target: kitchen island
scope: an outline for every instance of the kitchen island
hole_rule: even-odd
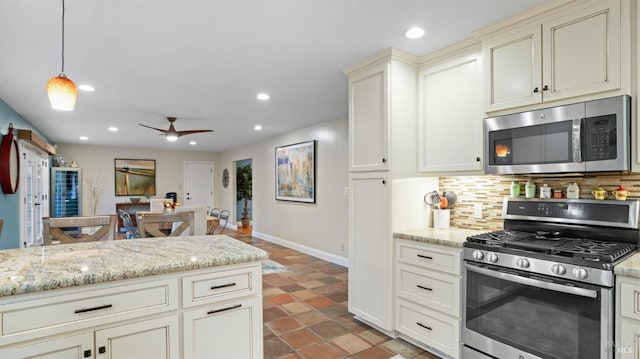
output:
[[[5,250],[0,251],[0,357],[26,357],[63,352],[61,357],[78,358],[158,357],[175,358],[219,357],[232,358],[262,358],[262,338],[261,261],[269,256],[267,252],[223,235],[215,235],[92,242]]]

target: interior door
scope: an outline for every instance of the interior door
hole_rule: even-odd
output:
[[[184,198],[183,202],[185,206],[194,207],[213,207],[213,162],[185,161],[184,166]]]
[[[48,177],[48,158],[46,154],[29,145],[25,142],[20,141],[20,148],[21,153],[20,174],[21,214],[20,243],[22,247],[29,247],[43,244],[42,229],[42,216],[49,216],[48,203],[49,184]]]

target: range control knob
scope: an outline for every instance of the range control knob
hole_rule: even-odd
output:
[[[566,268],[564,265],[560,264],[553,264],[551,267],[551,272],[556,275],[564,275],[566,272]]]
[[[487,254],[487,261],[491,262],[492,263],[496,263],[498,261],[498,257],[495,253],[491,252]]]
[[[588,273],[586,269],[581,267],[577,267],[572,270],[572,272],[573,276],[577,279],[582,280],[586,279],[588,277]]]
[[[472,253],[473,259],[478,260],[482,260],[484,257],[484,253],[478,250],[474,250]]]
[[[521,268],[528,268],[529,266],[529,261],[525,258],[518,258],[516,262],[516,265]]]

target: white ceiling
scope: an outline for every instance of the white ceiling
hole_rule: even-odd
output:
[[[45,89],[47,81],[61,71],[61,0],[0,0],[0,97],[19,113],[56,143],[84,143],[98,145],[208,151],[221,151],[241,146],[309,125],[347,116],[347,80],[344,69],[390,47],[422,55],[468,38],[474,30],[549,0],[109,0],[66,0],[65,51],[65,73],[78,84],[92,84],[97,90],[92,93],[80,92],[75,112],[61,112],[50,108]],[[141,127],[138,123],[168,129],[167,116],[177,116],[176,130],[212,129],[216,132],[181,137],[176,143],[169,143],[154,131]],[[426,35],[420,40],[408,40],[402,36],[403,31],[414,25],[425,27]],[[271,101],[261,102],[254,97],[263,90],[271,95]],[[110,126],[117,126],[120,132],[112,133],[106,129]],[[255,123],[264,127],[260,133],[253,130]],[[189,140],[197,140],[197,146],[189,146]],[[89,136],[89,141],[80,141],[79,136]]]

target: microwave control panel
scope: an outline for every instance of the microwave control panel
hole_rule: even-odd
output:
[[[610,160],[617,158],[617,144],[616,115],[609,115],[586,118],[584,122],[585,139],[584,152],[585,160],[589,161]]]

